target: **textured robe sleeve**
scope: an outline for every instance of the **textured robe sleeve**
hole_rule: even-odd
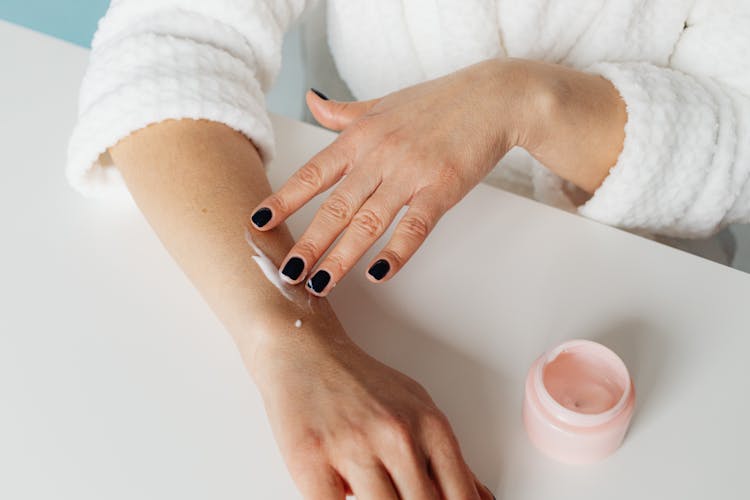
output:
[[[634,230],[680,237],[705,237],[732,223],[750,223],[750,55],[750,11],[745,2],[727,2],[723,9],[706,1],[697,3],[674,50],[667,67],[641,62],[600,62],[587,69],[612,81],[625,102],[628,115],[622,152],[608,176],[589,201],[579,208],[581,214],[608,224]]]
[[[151,124],[168,119],[207,119],[225,124],[251,138],[265,162],[271,158],[274,148],[273,133],[265,106],[265,95],[280,68],[283,34],[311,1],[301,0],[114,0],[104,18],[100,20],[92,45],[89,65],[80,90],[78,120],[69,143],[67,175],[72,186],[86,196],[109,196],[126,193],[125,185],[106,150],[132,132]]]

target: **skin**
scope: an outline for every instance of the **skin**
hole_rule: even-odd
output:
[[[350,103],[327,101],[309,91],[306,102],[320,124],[341,132],[337,140],[306,163],[275,193],[259,203],[256,209],[269,208],[274,216],[259,231],[272,230],[317,195],[341,181],[322,205],[308,228],[284,259],[284,265],[293,257],[301,258],[306,267],[298,279],[285,278],[291,283],[298,283],[322,269],[330,275],[330,283],[322,290],[308,292],[325,297],[388,228],[404,205],[409,207],[391,238],[369,265],[385,259],[391,270],[379,281],[368,273],[371,282],[385,281],[393,277],[417,251],[442,215],[478,184],[512,147],[520,146],[561,177],[589,193],[596,190],[618,158],[624,140],[625,104],[612,84],[600,76],[583,73],[559,65],[515,59],[492,59],[374,100]]]
[[[257,150],[244,136],[221,124],[205,121],[180,120],[162,122],[133,133],[109,150],[134,198],[161,241],[205,298],[235,340],[246,366],[260,390],[272,428],[291,475],[306,499],[343,499],[348,491],[363,499],[492,498],[491,493],[478,482],[466,464],[448,421],[418,383],[372,358],[350,341],[326,300],[314,298],[312,311],[307,306],[307,294],[298,286],[303,301],[288,301],[262,274],[244,237],[252,207],[271,192]],[[284,225],[262,234],[251,229],[255,243],[277,264],[294,243]],[[302,328],[294,327],[295,320],[302,318]]]
[[[448,421],[419,383],[375,360],[351,342],[324,298],[313,298],[312,310],[302,301],[289,301],[268,281],[251,258],[253,254],[244,237],[254,207],[271,207],[274,217],[261,231],[249,226],[254,241],[276,265],[294,255],[304,256],[307,274],[338,234],[345,230],[342,240],[318,266],[330,270],[336,283],[392,221],[397,211],[406,204],[410,208],[379,257],[391,261],[391,278],[423,242],[442,214],[472,189],[513,145],[523,146],[558,174],[590,192],[599,185],[621,150],[626,111],[613,86],[601,78],[542,63],[491,60],[373,101],[354,103],[327,102],[308,93],[308,105],[322,125],[342,131],[338,139],[309,162],[273,196],[256,149],[245,137],[221,124],[199,120],[165,121],[135,132],[109,150],[133,197],[165,246],[205,298],[235,340],[247,368],[259,388],[274,433],[292,477],[306,499],[339,499],[352,492],[360,499],[488,499],[493,497],[468,468]],[[282,220],[345,176],[301,239],[295,244]],[[295,293],[307,297],[301,284]],[[302,328],[293,326],[301,318]]]

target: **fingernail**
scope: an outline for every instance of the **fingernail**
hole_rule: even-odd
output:
[[[252,214],[251,219],[253,223],[256,227],[261,228],[265,226],[269,222],[273,215],[271,210],[266,207],[262,207]]]
[[[309,89],[314,93],[320,98],[326,101],[330,99],[324,94],[318,90],[314,88]]]
[[[368,274],[373,278],[378,281],[384,278],[390,269],[390,265],[388,261],[383,259],[380,259],[372,265],[368,271]]]
[[[309,279],[306,286],[311,289],[317,293],[322,293],[322,292],[330,282],[331,278],[330,274],[324,270],[319,270]]]
[[[289,259],[286,264],[282,267],[281,273],[288,278],[293,281],[297,280],[303,271],[305,266],[304,261],[300,258],[295,256]]]

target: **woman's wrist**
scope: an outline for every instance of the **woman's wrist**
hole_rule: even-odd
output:
[[[230,329],[249,373],[258,385],[263,384],[277,359],[282,356],[286,362],[298,355],[312,355],[311,346],[328,344],[332,346],[346,344],[352,342],[344,332],[329,303],[324,299],[311,297],[309,307],[302,307],[290,302],[278,304],[262,310],[263,314],[255,313],[253,318],[248,318],[244,324]]]
[[[253,204],[271,191],[257,152],[245,137],[223,125],[205,121],[180,120],[162,122],[136,132],[110,149],[135,199],[166,247],[181,266],[230,333],[240,350],[250,373],[256,372],[255,356],[270,346],[283,343],[312,331],[318,336],[326,333],[320,325],[334,321],[335,317],[327,302],[309,295],[301,285],[287,291],[291,301],[272,283],[254,260],[259,254],[250,243],[246,229]],[[285,227],[268,234],[252,233],[252,243],[278,266],[281,256],[292,244],[292,238]],[[178,177],[181,182],[171,182]]]
[[[517,95],[522,108],[515,126],[519,127],[514,145],[522,147],[554,173],[590,193],[596,190],[617,161],[624,142],[624,129],[627,118],[625,104],[613,84],[599,75],[590,74],[560,65],[526,60],[508,60],[501,63],[506,65],[506,71],[511,71],[516,88],[513,94]]]
[[[487,79],[490,83],[489,91],[492,97],[490,101],[495,105],[490,108],[492,116],[488,118],[496,123],[495,131],[496,139],[508,147],[516,146],[528,149],[541,140],[546,134],[547,127],[553,126],[541,117],[552,116],[560,98],[554,82],[544,71],[546,64],[528,60],[512,58],[493,58],[480,64],[486,68]]]

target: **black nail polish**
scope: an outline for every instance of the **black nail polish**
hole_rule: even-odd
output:
[[[320,98],[326,101],[330,99],[324,94],[318,90],[314,88],[309,89],[314,93]]]
[[[297,280],[303,271],[305,266],[304,262],[301,258],[297,257],[292,257],[286,263],[281,271],[281,273],[287,277],[292,280]]]
[[[373,278],[378,281],[384,278],[390,269],[390,264],[385,259],[380,259],[372,265],[368,271],[368,274]]]
[[[256,227],[262,228],[269,222],[273,215],[271,210],[266,207],[262,207],[252,214],[251,219],[253,223]]]
[[[327,271],[323,270],[319,270],[309,279],[307,283],[307,287],[311,289],[317,293],[321,293],[326,287],[330,281],[331,277]]]

